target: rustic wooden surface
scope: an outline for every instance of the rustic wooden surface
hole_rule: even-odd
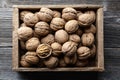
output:
[[[120,5],[120,0],[0,0],[0,80],[43,80],[41,79],[47,80],[45,79],[54,80],[76,80],[115,80],[120,80],[120,43],[119,38],[120,40],[120,8],[119,3]],[[27,72],[23,73],[13,72],[11,69],[12,50],[12,10],[13,12],[12,5],[17,5],[21,4],[22,5],[27,4],[27,5],[31,4],[33,5],[38,4],[42,5],[43,4],[99,4],[104,5],[104,35],[105,41],[104,39],[105,53],[105,71],[101,73],[93,72],[52,72],[54,73],[48,72],[33,72],[35,73]]]

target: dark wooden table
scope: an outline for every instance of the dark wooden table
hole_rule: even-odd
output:
[[[120,0],[0,0],[0,80],[47,80],[45,79],[54,80],[94,80],[120,80],[120,39]],[[37,5],[48,4],[97,4],[104,5],[104,43],[105,49],[104,47],[105,55],[105,71],[103,72],[63,72],[32,72],[34,73],[27,72],[23,73],[13,72],[11,68],[11,63],[12,63],[11,59],[12,55],[12,14],[13,8],[12,10],[12,5],[21,5],[28,5],[33,4],[31,5],[39,4]]]

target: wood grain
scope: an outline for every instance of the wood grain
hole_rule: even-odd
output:
[[[79,80],[118,80],[120,79],[119,73],[120,75],[120,59],[119,61],[120,55],[120,33],[120,26],[120,8],[119,3],[120,5],[120,0],[0,0],[0,80],[34,80],[46,79],[53,80],[61,78],[63,80],[69,79],[70,80],[74,80],[72,79]],[[105,72],[101,73],[87,72],[82,73],[78,72],[63,72],[59,73],[55,72],[53,73],[49,72],[49,73],[44,72],[40,73],[36,72],[37,73],[20,73],[14,72],[11,70],[12,48],[12,37],[11,39],[12,33],[12,11],[13,11],[11,7],[13,6],[11,5],[23,5],[30,4],[34,5],[49,4],[74,4],[81,4],[85,3],[96,4],[104,5],[104,37],[105,57]],[[6,32],[7,31],[9,32]]]
[[[72,3],[77,4],[93,4],[104,5],[104,10],[106,11],[110,11],[119,10],[120,8],[119,7],[119,3],[120,1],[118,0],[46,0],[48,1],[44,0],[1,0],[1,4],[0,7],[7,8],[11,8],[13,4],[14,5],[27,5],[25,4],[30,5],[36,5],[51,4],[57,4],[55,5],[60,4],[74,4]]]
[[[97,34],[97,42],[96,40],[97,44],[97,58],[98,64],[97,62],[98,67],[102,70],[104,70],[104,35],[103,37],[104,32],[103,27],[104,29],[103,24],[103,16],[104,12],[103,14],[103,8],[99,8],[97,11],[97,17],[96,22],[97,32],[96,36]]]
[[[19,9],[17,8],[12,9],[14,10],[13,13],[13,29],[12,33],[13,31],[12,36],[12,44],[13,42],[12,46],[13,44],[12,57],[12,68],[13,70],[18,68],[19,66],[19,60],[18,62],[19,58],[19,49],[18,45],[19,47],[18,43],[19,45],[18,40],[17,32],[19,25],[19,17],[18,19],[19,15]]]

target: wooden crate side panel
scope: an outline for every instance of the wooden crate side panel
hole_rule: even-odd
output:
[[[45,71],[53,71],[51,72],[58,71],[77,71],[75,72],[80,71],[100,71],[102,70],[97,67],[76,67],[72,68],[56,68],[52,69],[46,68],[19,68],[14,71],[25,72],[29,72],[27,71],[31,72],[38,71],[36,72],[42,71],[40,72]]]
[[[104,52],[104,45],[103,41],[104,43],[104,38],[103,33],[104,35],[103,28],[103,8],[99,8],[97,11],[97,24],[96,22],[97,30],[97,64],[98,68],[100,68],[102,72],[104,69],[104,54],[103,56]]]
[[[13,11],[13,34],[12,32],[13,36],[12,41],[13,45],[12,56],[12,69],[15,70],[13,69],[18,69],[19,65],[19,60],[18,62],[19,57],[19,53],[18,46],[19,48],[18,41],[17,31],[19,24],[19,19],[18,21],[19,13],[19,9],[18,8],[14,8]]]
[[[55,8],[63,8],[68,7],[81,8],[92,9],[96,9],[104,6],[100,5],[92,5],[88,4],[78,5],[74,4],[72,5],[13,5],[13,7],[16,7],[22,9],[37,9],[42,7]]]

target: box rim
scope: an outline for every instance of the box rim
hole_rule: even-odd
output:
[[[53,9],[55,5],[43,5],[41,6],[41,5],[13,5],[13,7],[14,9],[18,9],[18,10],[22,8],[22,9],[29,8],[31,9],[35,8],[33,6],[36,6],[36,8],[39,8],[44,6],[47,7],[47,6],[51,8],[51,6],[52,6]],[[90,70],[82,68],[79,69],[79,67],[77,67],[78,68],[77,71],[100,71],[101,72],[101,71],[104,71],[104,65],[102,66],[97,65],[96,67],[88,67],[88,68],[95,68],[96,70],[93,69],[90,69]],[[95,6],[97,6],[97,9],[100,9],[100,8],[103,9],[103,6],[102,5],[94,5],[93,7],[92,5],[88,5],[86,4],[86,5],[74,5],[74,6],[73,5],[69,5],[69,6],[72,6],[74,8],[75,7],[76,8],[83,6],[82,8],[88,8],[89,6],[91,6],[91,8],[94,8]],[[32,68],[29,68],[27,69],[27,68],[20,68],[19,66],[16,67],[14,65],[16,65],[16,63],[12,63],[13,64],[12,69],[13,71],[20,71],[21,70],[21,71],[32,71],[30,69],[32,69]],[[14,52],[12,52],[12,57],[13,57],[12,60],[15,60],[13,59],[14,58],[14,55],[13,55]],[[13,18],[13,25],[15,22],[14,22],[14,18]],[[53,70],[50,69],[48,71],[53,71]],[[60,7],[60,8],[64,8],[64,6]],[[13,31],[13,37],[15,36]],[[69,70],[63,70],[63,71],[69,71]],[[104,60],[104,56],[102,56]],[[61,5],[58,5],[58,6],[61,6]],[[68,5],[65,5],[65,6],[68,6]],[[104,52],[102,54],[104,55]],[[34,68],[34,69],[37,69],[37,68]],[[41,69],[41,68],[38,68],[38,69]],[[23,69],[26,69],[26,70],[23,70]],[[37,71],[37,70],[34,70],[34,71]],[[54,70],[54,71],[57,71],[57,70]],[[15,28],[13,27],[13,29]],[[29,6],[32,6],[32,7]],[[104,40],[104,37],[103,37]],[[84,70],[81,69],[84,69]],[[103,26],[102,27],[103,28]],[[104,31],[102,33],[103,33]],[[13,43],[15,43],[13,42]],[[14,62],[12,61],[12,62]],[[48,69],[46,68],[46,69]],[[33,8],[32,7],[33,7]],[[18,21],[19,22],[19,21]],[[102,23],[103,24],[103,23]],[[14,30],[13,30],[14,31]],[[14,39],[14,38],[13,38]],[[13,46],[14,47],[14,46]],[[103,47],[104,48],[104,47]],[[14,51],[14,50],[13,51]],[[98,61],[97,61],[98,62]],[[104,62],[104,61],[103,61]],[[86,68],[86,67],[85,67]],[[71,68],[72,69],[72,68]],[[40,71],[40,70],[39,70]],[[61,70],[62,71],[62,70]],[[71,70],[72,71],[72,70]]]
[[[11,7],[15,8],[13,7],[20,8],[24,8],[22,9],[26,8],[38,8],[42,7],[55,8],[61,8],[70,7],[74,7],[87,8],[103,8],[103,5],[99,5],[91,4],[71,4],[73,5],[69,4],[62,4],[60,5],[14,5]],[[34,6],[35,7],[33,7],[33,6]]]

